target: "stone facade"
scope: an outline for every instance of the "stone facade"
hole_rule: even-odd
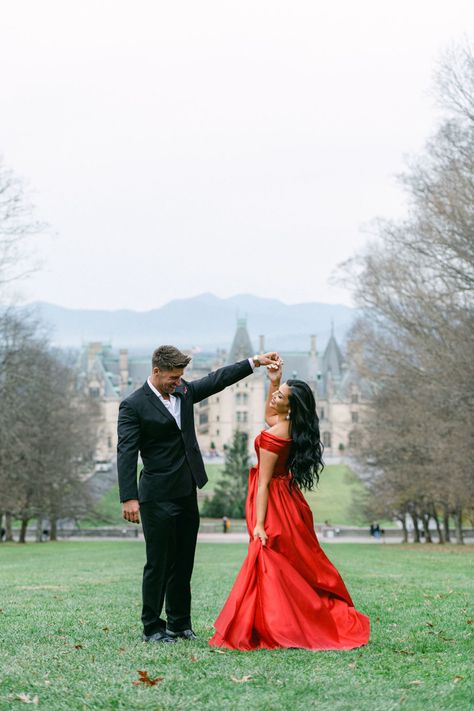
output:
[[[348,366],[333,333],[322,354],[317,353],[316,335],[309,336],[309,348],[307,352],[282,352],[284,379],[297,378],[307,381],[315,392],[320,420],[320,429],[327,457],[349,454],[358,441],[366,407],[370,398],[367,386],[359,380]],[[151,370],[151,357],[131,357],[127,350],[113,351],[111,347],[98,343],[91,343],[80,352],[79,365],[79,385],[100,401],[103,415],[96,459],[109,462],[115,455],[117,440],[116,428],[119,402],[144,383]],[[195,406],[195,420],[199,443],[204,454],[221,454],[237,429],[248,434],[249,451],[253,452],[253,440],[264,427],[264,407],[268,384],[264,368],[258,368],[254,374]],[[257,349],[251,342],[244,319],[239,319],[230,352],[219,351],[215,354],[193,354],[193,359],[185,374],[186,380],[194,380],[217,368],[265,351],[264,337],[260,335]]]

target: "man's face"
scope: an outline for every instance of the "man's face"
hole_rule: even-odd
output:
[[[165,397],[171,394],[173,394],[177,386],[181,385],[181,378],[185,368],[177,368],[170,370],[160,370],[158,367],[153,368],[151,380],[156,389]]]

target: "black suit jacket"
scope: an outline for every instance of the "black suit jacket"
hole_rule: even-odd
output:
[[[137,499],[141,502],[152,500],[167,500],[191,494],[195,482],[199,488],[205,485],[207,477],[195,433],[193,405],[251,374],[252,370],[248,359],[216,370],[202,379],[189,382],[183,381],[174,394],[181,399],[181,430],[174,418],[146,382],[143,386],[122,401],[119,408],[118,427],[118,454],[117,461],[120,496],[122,502],[131,499]],[[137,486],[137,461],[139,451],[144,465]]]

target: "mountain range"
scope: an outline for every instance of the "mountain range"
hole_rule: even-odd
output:
[[[254,346],[258,350],[258,335],[263,334],[265,338],[265,348],[287,350],[308,350],[310,334],[317,335],[318,350],[324,347],[330,335],[332,324],[337,339],[342,342],[356,315],[354,308],[339,304],[307,303],[288,305],[278,300],[244,294],[222,299],[210,293],[204,293],[195,297],[172,300],[161,307],[144,312],[128,310],[88,310],[67,308],[44,302],[36,302],[28,306],[46,326],[53,344],[63,347],[76,347],[90,341],[102,341],[116,347],[125,347],[137,351],[147,351],[163,343],[173,343],[180,347],[207,350],[230,347],[239,318],[246,320],[248,330]]]

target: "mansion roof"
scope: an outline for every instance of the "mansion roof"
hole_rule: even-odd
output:
[[[346,363],[332,330],[330,338],[322,354],[316,352],[314,340],[307,352],[280,352],[284,361],[283,374],[285,379],[296,378],[307,381],[315,390],[317,399],[330,399],[343,401],[350,400],[352,394],[356,389],[365,400],[370,398],[369,388]],[[122,399],[139,387],[147,379],[151,369],[151,357],[137,357],[129,355],[127,351],[114,352],[110,346],[93,342],[80,352],[78,367],[80,374],[80,380],[90,381],[96,379],[102,386],[103,396],[108,399]],[[231,363],[250,357],[256,352],[249,337],[245,319],[238,319],[237,329],[227,357],[223,356],[224,352],[220,351],[216,354],[197,354],[192,363],[189,370],[199,372],[199,376],[226,362]]]

